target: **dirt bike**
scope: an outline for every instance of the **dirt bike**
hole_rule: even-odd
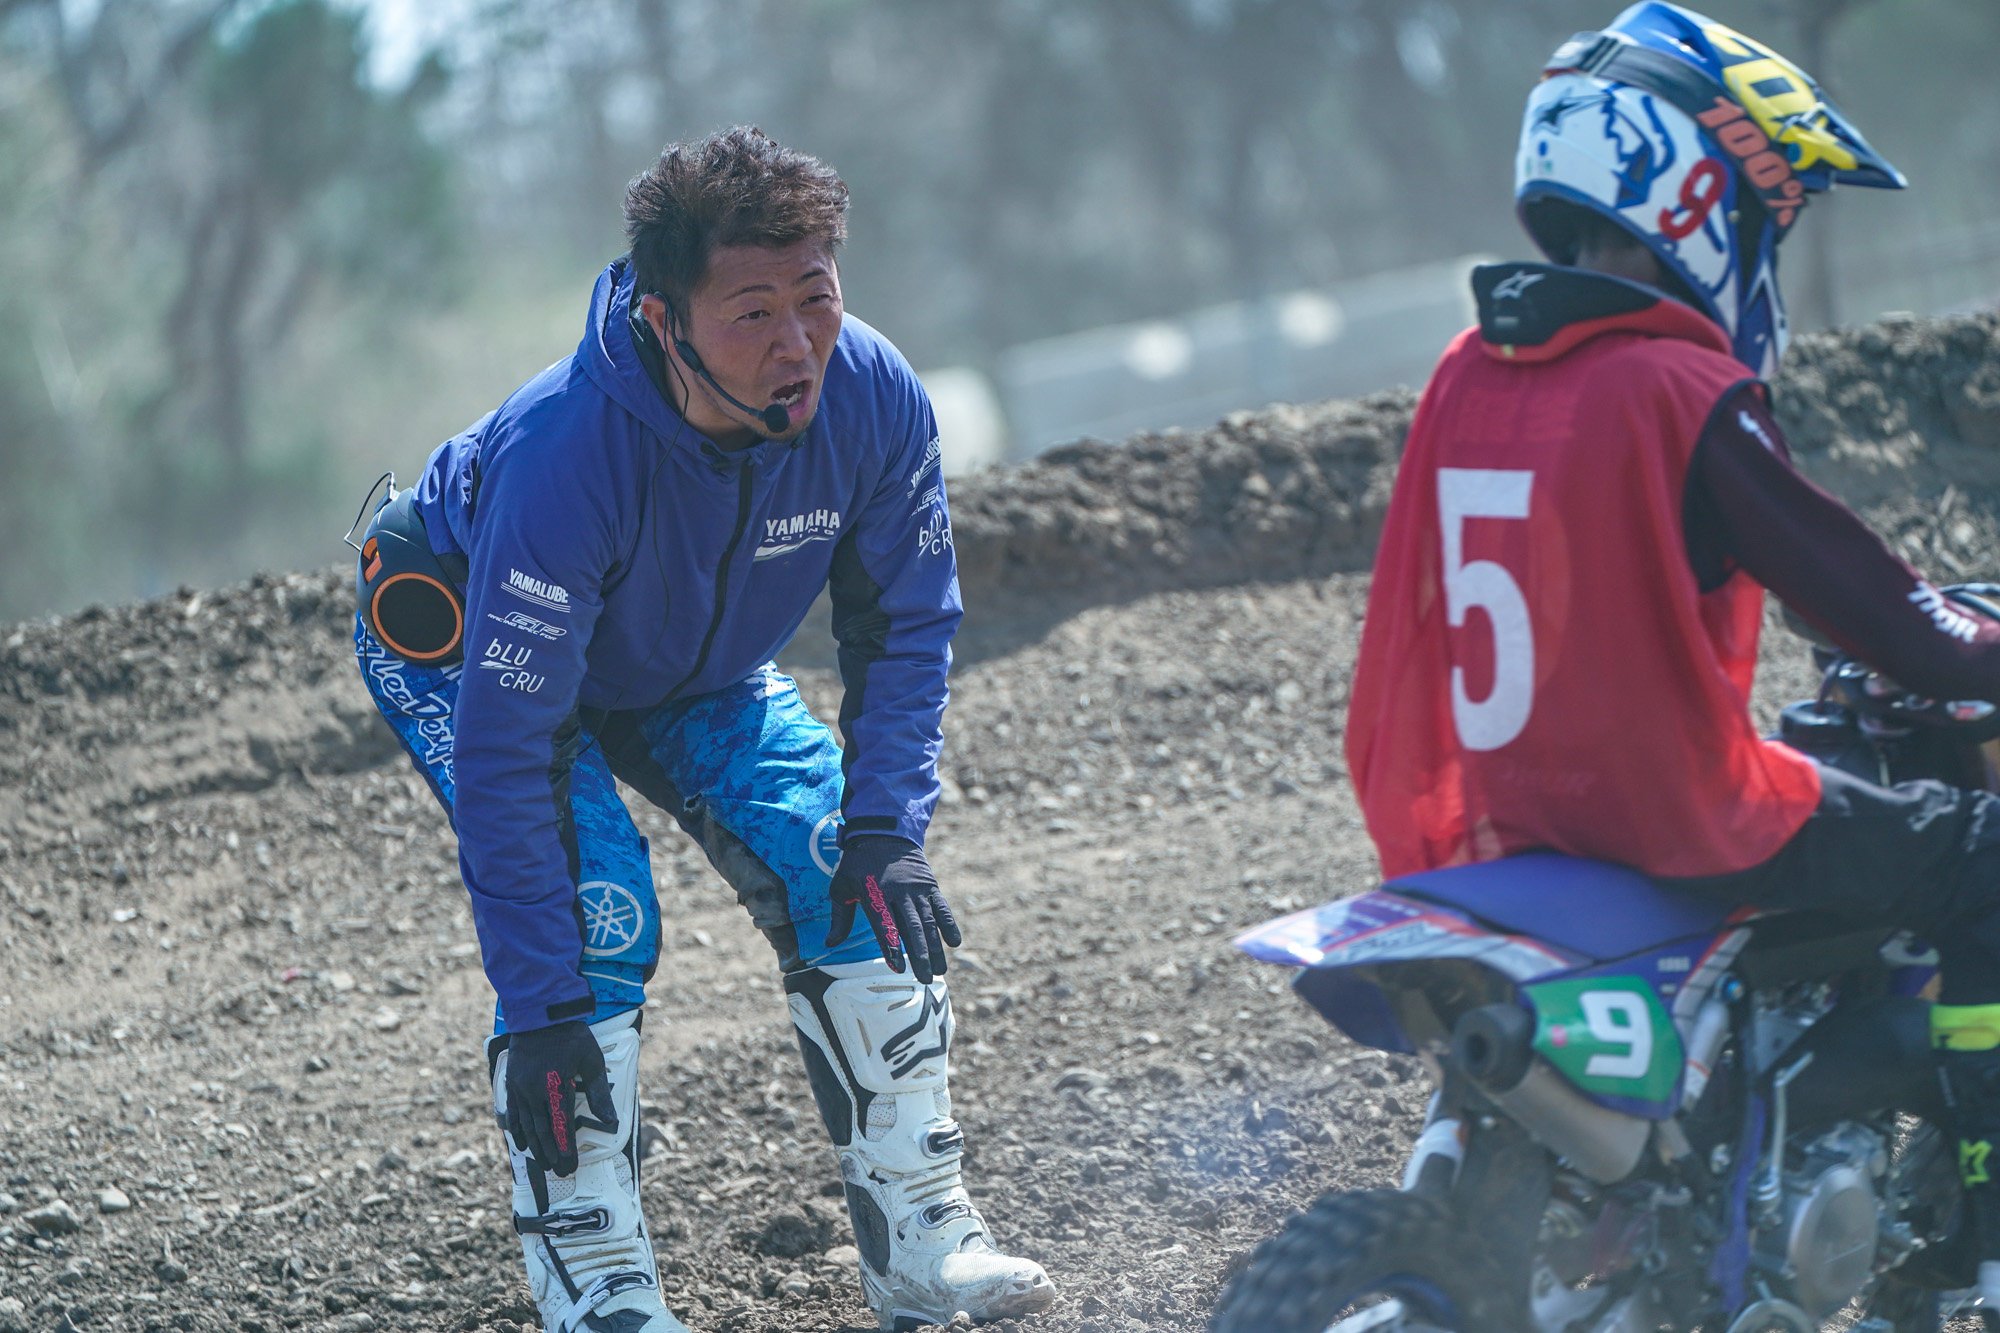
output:
[[[1926,1333],[1976,1304],[1976,1254],[1958,1226],[1962,1193],[1927,1035],[1936,954],[1902,932],[1856,930],[1823,913],[1764,913],[1665,889],[1632,870],[1546,852],[1399,878],[1376,890],[1271,921],[1235,941],[1254,958],[1298,968],[1295,993],[1357,1043],[1421,1058],[1437,1086],[1400,1189],[1329,1193],[1262,1245],[1219,1300],[1213,1333],[1513,1333],[1639,1333],[1664,1328],[1740,1333],[1813,1333],[1830,1326],[1879,1333]],[[1964,787],[1994,787],[2000,715],[1991,704],[1922,700],[1821,643],[1822,692],[1783,711],[1782,738],[1820,759],[1881,783],[1928,776]],[[1958,599],[1985,601],[1999,586],[1947,590]]]

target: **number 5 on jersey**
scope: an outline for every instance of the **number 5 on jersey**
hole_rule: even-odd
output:
[[[1489,560],[1464,561],[1464,522],[1474,518],[1526,520],[1529,512],[1533,473],[1528,470],[1438,468],[1437,481],[1448,625],[1462,628],[1472,607],[1484,610],[1491,624],[1493,637],[1493,683],[1485,699],[1470,699],[1462,667],[1453,666],[1451,678],[1452,715],[1461,741],[1469,751],[1489,751],[1501,748],[1521,733],[1530,715],[1535,677],[1535,653],[1528,605],[1519,584],[1504,566]]]

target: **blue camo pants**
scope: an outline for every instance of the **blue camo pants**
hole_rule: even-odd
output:
[[[745,679],[719,691],[637,711],[579,710],[557,750],[570,756],[566,793],[558,786],[559,818],[575,871],[584,976],[598,1003],[591,1022],[640,1006],[659,955],[660,919],[647,842],[637,831],[613,781],[622,780],[670,814],[703,850],[773,946],[784,970],[880,958],[879,946],[862,915],[846,939],[830,949],[824,943],[830,925],[829,881],[839,857],[841,754],[828,730],[809,713],[791,679],[768,663]],[[355,649],[369,693],[449,817],[454,805],[453,718],[461,669],[412,666],[389,654],[357,619]]]

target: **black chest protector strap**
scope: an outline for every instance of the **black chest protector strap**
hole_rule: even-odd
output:
[[[358,607],[370,631],[388,652],[411,665],[440,668],[462,661],[466,611],[461,589],[469,573],[464,556],[434,554],[414,502],[414,490],[393,493],[375,513],[361,542],[357,573]]]

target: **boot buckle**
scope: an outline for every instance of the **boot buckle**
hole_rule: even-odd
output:
[[[606,1321],[595,1313],[597,1306],[622,1292],[638,1288],[652,1288],[657,1285],[654,1279],[645,1273],[635,1270],[627,1270],[608,1275],[595,1283],[577,1298],[568,1314],[561,1321],[561,1333],[574,1333],[581,1328],[596,1329]]]
[[[947,1222],[961,1216],[972,1216],[973,1210],[969,1204],[959,1201],[948,1201],[927,1206],[920,1211],[918,1218],[921,1225],[928,1229],[935,1230]]]
[[[611,1211],[601,1206],[587,1209],[558,1211],[538,1216],[513,1216],[513,1223],[516,1233],[521,1235],[536,1234],[555,1239],[608,1230],[612,1224]]]

